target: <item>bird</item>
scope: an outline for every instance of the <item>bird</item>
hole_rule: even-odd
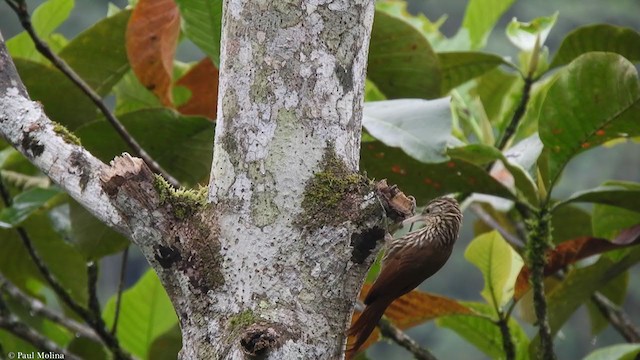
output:
[[[359,317],[347,332],[347,336],[355,336],[355,342],[347,349],[348,353],[355,354],[365,342],[378,323],[387,308],[394,300],[411,291],[442,268],[450,256],[459,232],[462,221],[462,214],[458,203],[454,198],[443,196],[434,199],[427,204],[421,213],[404,220],[403,224],[413,223],[419,221],[424,222],[425,226],[396,239],[387,242],[379,275],[364,300],[365,308]]]

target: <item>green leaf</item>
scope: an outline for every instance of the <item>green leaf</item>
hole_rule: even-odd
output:
[[[362,124],[371,135],[389,146],[402,148],[407,154],[422,162],[431,163],[447,160],[446,149],[460,142],[451,135],[452,129],[450,103],[449,97],[436,100],[402,99],[365,103]]]
[[[47,0],[35,9],[31,17],[31,22],[36,33],[41,38],[46,41],[52,34],[69,16],[74,6],[74,0]],[[31,39],[27,33],[23,31],[6,42],[6,46],[13,57],[31,60],[43,63],[47,61],[43,56],[38,53]]]
[[[468,246],[464,255],[466,259],[480,269],[483,275],[485,282],[485,286],[481,293],[485,300],[495,308],[500,308],[510,301],[513,296],[514,291],[515,281],[524,263],[518,254],[504,239],[497,231],[492,231],[481,235],[475,238]]]
[[[513,177],[515,186],[515,193],[521,199],[535,205],[538,203],[537,190],[532,178],[529,175],[519,164],[511,159],[523,159],[524,155],[515,151],[508,157],[502,154],[499,150],[492,146],[477,144],[472,144],[466,146],[449,149],[448,154],[453,157],[466,160],[477,165],[485,165],[499,159]]]
[[[73,297],[82,304],[87,304],[87,278],[85,269],[86,265],[84,258],[70,245],[61,238],[53,229],[50,219],[44,214],[34,214],[21,225],[26,231],[37,253],[42,259],[54,276]],[[35,279],[41,283],[45,283],[36,267],[32,261],[21,239],[14,229],[0,229],[0,246],[2,250],[0,254],[0,272],[17,286],[28,292],[27,284]]]
[[[629,360],[634,359],[636,355],[640,354],[640,344],[620,344],[616,345],[613,345],[601,348],[594,351],[584,358],[584,360],[611,360],[615,359],[620,360]]]
[[[366,79],[365,84],[365,102],[378,101],[386,100],[386,98],[373,82],[368,79]]]
[[[537,40],[539,48],[543,46],[549,33],[557,20],[558,13],[557,11],[554,15],[546,17],[539,17],[529,22],[520,22],[514,17],[505,30],[509,40],[517,47],[521,50],[529,52],[534,50]]]
[[[622,230],[637,224],[640,224],[640,213],[609,205],[595,204],[592,217],[592,228],[594,236],[609,239],[614,239]]]
[[[468,4],[462,24],[462,28],[469,34],[472,49],[478,49],[484,47],[491,31],[503,13],[510,7],[514,0],[470,0]]]
[[[552,235],[552,239],[555,244],[558,244],[564,241],[584,236],[592,236],[591,225],[591,217],[588,212],[576,206],[564,206],[554,211],[551,222]]]
[[[178,353],[182,346],[182,339],[179,326],[174,326],[168,331],[156,338],[152,344],[149,351],[149,359],[158,360],[174,360],[178,358]]]
[[[430,21],[425,15],[421,13],[413,14],[407,9],[408,3],[402,0],[396,1],[377,1],[375,5],[376,9],[396,17],[400,18],[413,25],[416,29],[420,30],[434,49],[447,40],[439,31],[440,26],[446,21],[446,15],[443,15],[435,22]]]
[[[73,132],[78,126],[95,119],[98,110],[90,99],[74,84],[58,70],[48,66],[31,61],[22,59],[13,59],[20,76],[27,89],[32,100],[42,103],[45,113],[53,120],[65,126]],[[42,80],[47,78],[47,82]]]
[[[100,95],[104,96],[109,93],[112,88],[130,68],[126,53],[125,42],[125,35],[127,24],[131,11],[122,11],[116,15],[103,19],[76,37],[60,52],[60,56],[68,63],[78,75]]]
[[[484,74],[497,67],[504,64],[508,65],[509,63],[499,56],[491,54],[479,52],[442,52],[437,54],[441,65],[442,77],[441,94],[445,95],[455,87]]]
[[[96,342],[85,337],[77,337],[72,340],[68,346],[67,350],[78,356],[82,359],[102,360],[106,360],[110,359],[107,351],[105,347],[99,343]]]
[[[443,317],[436,319],[436,324],[440,327],[449,328],[463,338],[493,359],[499,359],[504,358],[504,353],[501,334],[499,328],[490,318],[494,311],[490,306],[484,304],[464,302],[462,304],[471,308],[477,312],[486,315],[486,317],[463,315],[458,315]],[[516,351],[516,359],[521,360],[529,359],[527,352],[529,344],[529,340],[526,334],[520,325],[512,318],[508,322],[509,328]]]
[[[170,301],[162,285],[153,270],[149,269],[138,281],[134,286],[123,293],[117,331],[117,337],[125,350],[141,358],[146,359],[151,345],[157,338],[177,324],[177,317]],[[111,328],[115,312],[115,294],[107,303],[103,312],[103,317],[107,326]]]
[[[376,11],[374,19],[369,52],[367,75],[389,99],[406,98],[419,98],[430,99],[439,97],[441,88],[441,72],[438,58],[422,33],[403,19],[395,17],[381,11]]]
[[[512,193],[505,187],[493,178],[482,168],[464,160],[452,159],[447,162],[432,164],[424,164],[408,156],[400,149],[388,147],[379,142],[370,142],[362,147],[361,162],[361,167],[371,177],[380,179],[384,178],[388,179],[390,183],[398,185],[405,193],[410,194],[416,198],[419,204],[441,195],[457,192],[474,192],[494,195],[508,199],[513,199]]]
[[[74,201],[70,201],[70,216],[73,238],[73,242],[77,250],[85,256],[89,260],[95,260],[121,251],[129,245],[129,241],[125,237],[113,230],[97,219],[80,205]]]
[[[208,176],[212,155],[213,123],[201,117],[182,116],[169,109],[149,109],[124,114],[118,117],[130,133],[151,156],[165,169],[182,182],[192,185],[205,180]],[[106,121],[99,120],[86,125],[77,130],[76,134],[82,139],[82,143],[93,154],[106,162],[129,149]]]
[[[183,20],[182,25],[183,31],[185,35],[189,39],[211,58],[215,65],[219,68],[222,12],[222,0],[175,0],[178,6]]]
[[[507,119],[510,119],[518,103],[522,93],[523,83],[521,77],[514,74],[509,73],[497,68],[486,73],[478,79],[476,87],[471,91],[472,95],[477,95],[481,100],[488,118],[492,124],[501,125],[505,123]]]
[[[603,185],[593,189],[578,192],[572,195],[567,199],[557,204],[555,208],[573,202],[589,202],[603,204],[620,207],[632,211],[640,212],[640,183],[617,181],[606,181]]]
[[[551,64],[551,68],[567,64],[584,53],[597,51],[617,53],[627,58],[629,61],[636,62],[640,61],[640,34],[633,29],[606,24],[597,24],[578,28],[567,35],[562,42]]]
[[[145,109],[151,109],[163,107],[160,100],[140,82],[132,71],[129,71],[114,88],[114,92],[116,96],[116,108],[115,112],[119,115]]]
[[[62,192],[56,188],[34,188],[21,193],[14,198],[11,206],[0,211],[0,228],[11,228],[20,224],[24,221],[31,215],[43,207],[55,197]]]
[[[603,256],[594,264],[586,267],[573,269],[560,284],[549,293],[547,298],[548,306],[549,323],[552,334],[556,334],[562,326],[570,317],[578,307],[587,301],[594,292],[600,290],[619,275],[635,264],[640,260],[640,247],[634,247],[618,261],[613,261],[607,257]],[[531,345],[532,350],[536,348],[535,340]]]
[[[635,67],[621,55],[609,53],[589,53],[579,57],[563,70],[549,90],[540,110],[539,130],[541,139],[550,152],[549,174],[552,185],[556,181],[565,165],[571,158],[579,153],[615,138],[640,135],[640,129],[636,120],[640,115],[640,87]]]

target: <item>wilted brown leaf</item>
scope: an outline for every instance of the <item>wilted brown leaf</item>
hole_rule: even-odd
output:
[[[609,251],[634,245],[640,242],[640,224],[627,229],[623,230],[617,238],[612,241],[604,239],[592,237],[581,237],[571,240],[563,242],[547,253],[547,264],[544,271],[544,276],[548,276],[577,261],[588,257],[594,255]],[[516,283],[514,297],[517,299],[521,298],[529,289],[529,280],[530,272],[529,268],[524,266],[519,274]]]
[[[180,16],[178,8],[173,0],[139,0],[128,23],[126,38],[127,55],[132,68],[137,77],[144,86],[155,93],[165,106],[173,106],[172,93],[172,85],[173,63],[178,38],[180,31]]]
[[[187,102],[177,108],[181,113],[187,115],[197,115],[204,116],[212,120],[216,119],[216,111],[218,92],[218,70],[209,57],[202,60],[187,72],[183,77],[178,80],[176,84],[187,88],[191,91],[191,96]]]
[[[444,316],[452,315],[475,314],[472,310],[453,299],[415,290],[395,300],[387,309],[385,314],[395,326],[401,329],[406,329],[436,318]],[[361,352],[378,340],[380,336],[379,331],[377,327],[361,348]],[[371,284],[365,284],[362,289],[360,296],[361,301],[365,298],[367,293],[371,289]],[[355,312],[352,319],[352,325],[360,315],[360,312]],[[355,339],[349,336],[348,343],[352,343]]]

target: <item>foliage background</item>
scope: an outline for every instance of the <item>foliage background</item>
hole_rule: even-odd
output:
[[[620,0],[605,2],[594,0],[576,2],[569,0],[548,0],[530,1],[520,0],[515,3],[502,18],[492,33],[485,51],[503,55],[515,56],[516,50],[508,41],[504,33],[505,26],[514,16],[523,22],[539,16],[547,16],[559,10],[559,17],[546,43],[553,54],[562,38],[575,27],[600,22],[631,27],[640,31],[640,2],[631,0]],[[576,191],[596,187],[607,179],[640,181],[640,146],[629,142],[612,147],[601,147],[579,155],[569,163],[562,179],[555,189],[559,197],[565,197]],[[476,219],[468,211],[465,215],[465,226],[452,258],[444,269],[422,286],[421,290],[432,292],[463,300],[479,300],[483,285],[482,274],[461,256],[473,236],[472,226]],[[620,342],[620,336],[610,328],[592,339],[587,311],[583,307],[573,315],[556,339],[556,350],[560,359],[574,359],[582,357],[596,348]],[[485,355],[449,330],[436,327],[433,321],[408,331],[417,341],[432,350],[435,355],[443,359],[485,359]],[[413,12],[422,12],[433,21],[446,13],[449,17],[441,29],[447,35],[453,35],[460,26],[466,5],[465,1],[423,0],[412,0],[409,9]],[[59,30],[70,38],[102,18],[106,12],[108,1],[104,0],[77,1],[72,14]],[[105,303],[109,294],[113,293],[117,284],[119,255],[103,259],[100,287],[101,301]],[[623,307],[635,321],[640,320],[640,268],[631,268],[628,293]],[[396,345],[379,342],[369,350],[373,358],[398,359],[408,358],[409,354]],[[3,7],[0,18],[4,38],[8,39],[22,30],[14,14]],[[126,283],[130,285],[136,282],[148,265],[141,255],[134,252],[130,259]],[[200,59],[203,54],[185,38],[178,49],[177,58],[184,61]],[[27,1],[32,9],[43,1]],[[126,0],[113,0],[120,7],[126,6]],[[535,333],[533,326],[526,326],[526,330],[530,335]],[[581,205],[587,210],[590,205]]]

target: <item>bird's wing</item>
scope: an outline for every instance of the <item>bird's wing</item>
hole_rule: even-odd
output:
[[[430,274],[423,275],[426,260],[433,257],[434,247],[428,246],[423,248],[412,251],[396,251],[385,259],[380,273],[365,299],[365,304],[369,304],[384,293],[384,297],[389,297],[396,298],[410,291],[424,281]],[[411,282],[406,280],[416,279]]]

